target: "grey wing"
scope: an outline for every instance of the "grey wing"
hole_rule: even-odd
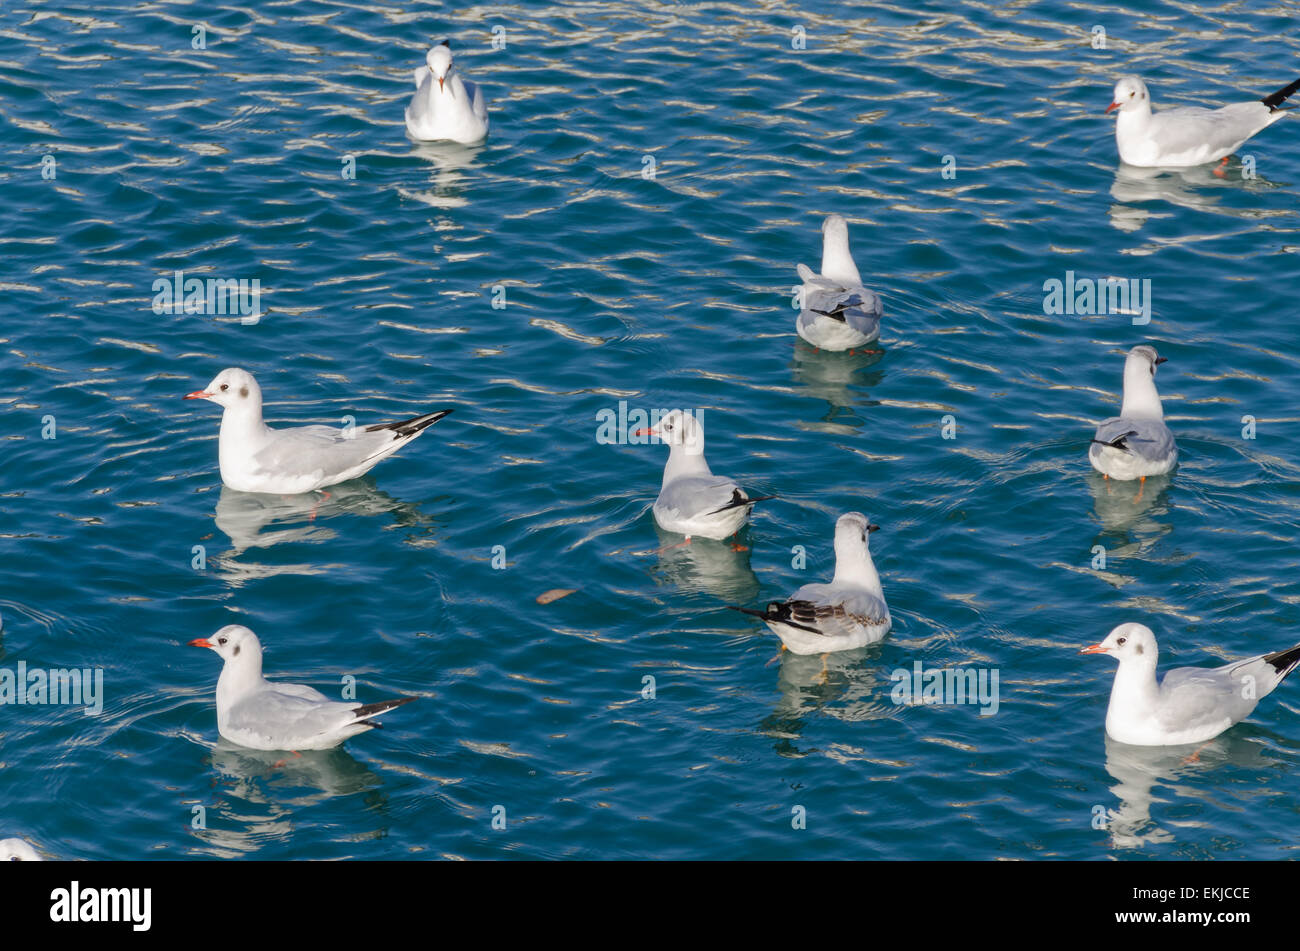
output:
[[[487,113],[486,100],[478,84],[468,80],[462,79],[466,92],[467,97],[471,104],[474,113],[480,118],[487,121]]]
[[[286,735],[301,738],[333,731],[354,718],[355,703],[323,701],[283,691],[284,686],[297,686],[275,684],[272,689],[265,690],[235,705],[229,712],[228,725],[235,730],[246,731],[275,739]]]
[[[1201,107],[1181,107],[1162,110],[1152,116],[1151,134],[1159,141],[1161,149],[1171,153],[1194,150],[1207,144],[1220,148],[1231,147],[1253,135],[1269,123],[1270,109],[1261,102],[1237,103],[1214,111]]]
[[[314,425],[273,431],[273,437],[253,458],[265,470],[286,477],[305,477],[317,474],[329,476],[348,471],[384,453],[397,434],[389,430],[369,431],[356,426],[349,430],[321,425]]]
[[[1234,668],[1180,668],[1169,671],[1160,686],[1160,704],[1156,718],[1170,731],[1191,731],[1225,722],[1235,723],[1249,715],[1258,701],[1244,697],[1241,682],[1228,672]]]
[[[1094,438],[1099,442],[1108,444],[1154,461],[1164,460],[1175,450],[1173,435],[1161,420],[1112,418],[1104,421],[1098,426]],[[1122,439],[1122,446],[1115,442]]]
[[[799,588],[788,601],[791,619],[804,626],[814,628],[823,636],[850,636],[863,626],[879,626],[889,622],[889,612],[883,601],[868,592],[856,589],[838,591],[825,584],[810,584]]]
[[[728,478],[719,476],[700,476],[676,479],[663,488],[656,503],[679,518],[689,518],[708,514],[717,511],[732,502],[734,493],[739,489],[738,485]]]

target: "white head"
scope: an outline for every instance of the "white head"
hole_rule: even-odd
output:
[[[822,226],[823,238],[823,256],[821,270],[823,276],[844,286],[861,285],[861,278],[849,248],[847,223],[843,217],[837,214],[832,214],[825,219]]]
[[[211,381],[205,389],[187,394],[183,399],[207,399],[225,408],[256,412],[260,415],[262,400],[260,388],[252,375],[246,371],[238,368],[229,368],[222,371]]]
[[[242,671],[253,671],[260,677],[262,658],[262,648],[256,635],[247,627],[233,624],[222,627],[209,638],[200,638],[188,642],[188,646],[209,648],[218,654],[225,662],[226,666]]]
[[[1116,658],[1122,666],[1133,664],[1140,668],[1150,668],[1153,672],[1156,667],[1158,654],[1157,642],[1153,633],[1148,627],[1139,623],[1129,622],[1115,627],[1102,642],[1081,649],[1080,653],[1096,654],[1101,653],[1108,654]]]
[[[1149,345],[1137,345],[1130,350],[1125,360],[1123,403],[1120,416],[1130,418],[1163,418],[1162,406],[1154,381],[1157,367],[1168,360],[1158,355],[1154,347]]]
[[[869,548],[869,533],[879,530],[879,526],[871,523],[863,514],[856,512],[849,512],[842,515],[837,519],[835,535],[835,548],[837,556],[843,551],[855,551]]]
[[[1151,106],[1147,88],[1142,79],[1136,76],[1129,75],[1120,78],[1114,87],[1112,103],[1105,109],[1107,113],[1115,109],[1127,113],[1150,112]]]
[[[0,862],[17,861],[42,861],[40,856],[26,841],[16,838],[0,840]]]
[[[444,88],[444,82],[450,75],[453,68],[452,64],[453,59],[448,40],[444,40],[441,44],[435,46],[426,54],[426,63],[433,77],[438,83],[440,91]]]
[[[695,414],[675,409],[662,416],[654,426],[637,430],[633,435],[642,436],[654,436],[670,446],[670,451],[674,453],[680,448],[692,454],[703,454],[704,440],[702,425]]]

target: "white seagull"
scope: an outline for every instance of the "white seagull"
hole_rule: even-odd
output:
[[[405,113],[406,128],[412,138],[421,141],[453,141],[464,144],[476,143],[484,139],[488,132],[489,120],[485,98],[480,88],[474,83],[463,79],[453,65],[449,41],[444,41],[427,52],[427,66],[418,67],[414,72],[416,91]]]
[[[694,415],[673,410],[662,417],[656,425],[638,430],[633,435],[657,437],[670,446],[670,455],[665,467],[661,489],[653,508],[655,520],[663,529],[686,536],[686,543],[694,536],[720,540],[735,535],[747,521],[754,503],[773,498],[769,496],[751,497],[731,479],[713,475],[703,454],[704,442],[702,426]]]
[[[42,861],[41,857],[29,843],[19,838],[0,839],[0,862],[17,861]]]
[[[796,266],[802,282],[802,307],[795,326],[799,335],[816,348],[834,351],[853,350],[878,340],[883,309],[879,297],[864,286],[849,249],[847,223],[842,216],[833,213],[823,221],[823,255],[820,275],[801,263]]]
[[[1208,741],[1251,714],[1259,700],[1271,693],[1300,661],[1300,646],[1235,662],[1216,668],[1174,668],[1157,685],[1156,674],[1158,651],[1153,631],[1140,623],[1125,623],[1114,628],[1102,642],[1082,649],[1080,653],[1106,653],[1119,661],[1105,721],[1106,733],[1113,739],[1130,745],[1153,746],[1192,744]]]
[[[261,750],[316,750],[332,748],[354,735],[380,726],[373,718],[417,698],[405,697],[364,705],[333,700],[307,685],[268,682],[262,675],[262,648],[256,634],[242,625],[226,625],[210,637],[191,640],[189,646],[210,648],[223,658],[224,664],[216,688],[218,730],[221,736],[241,746]]]
[[[1124,481],[1139,479],[1144,484],[1146,477],[1168,473],[1177,461],[1178,451],[1172,434],[1163,421],[1162,405],[1154,381],[1157,366],[1166,361],[1149,344],[1132,347],[1126,358],[1123,385],[1123,400],[1119,416],[1104,420],[1097,428],[1089,449],[1089,459],[1093,467],[1106,477]]]
[[[836,561],[834,574],[830,584],[813,583],[802,586],[784,602],[771,601],[763,612],[736,606],[730,608],[763,619],[781,639],[785,648],[796,654],[821,654],[858,648],[883,640],[889,630],[891,621],[880,580],[869,551],[868,535],[879,528],[859,512],[850,512],[840,516],[836,523],[834,546]]]
[[[1181,107],[1165,109],[1153,114],[1149,93],[1142,79],[1136,76],[1124,76],[1115,84],[1112,102],[1105,111],[1119,110],[1116,125],[1116,140],[1120,157],[1127,164],[1142,167],[1188,167],[1226,159],[1251,137],[1287,114],[1282,103],[1300,88],[1300,79],[1259,100],[1234,104],[1217,109],[1198,107]]]
[[[340,428],[324,425],[313,425],[274,430],[263,422],[261,390],[251,373],[238,368],[228,368],[219,373],[205,389],[187,394],[183,399],[206,399],[224,407],[219,436],[219,465],[223,483],[234,490],[289,495],[308,492],[358,477],[420,435],[427,428],[453,411],[441,410],[398,422]]]

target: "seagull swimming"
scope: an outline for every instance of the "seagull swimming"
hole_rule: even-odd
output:
[[[0,839],[0,862],[19,861],[42,861],[41,857],[29,843],[19,838]]]
[[[859,512],[850,512],[840,516],[836,523],[834,546],[836,561],[834,574],[830,584],[812,583],[802,586],[784,602],[771,601],[763,612],[733,605],[729,608],[763,619],[781,639],[785,647],[795,654],[818,654],[855,649],[882,640],[889,630],[891,621],[880,580],[869,551],[868,536],[879,528]]]
[[[1169,472],[1177,461],[1178,451],[1172,434],[1163,421],[1162,405],[1154,383],[1156,367],[1168,359],[1159,356],[1153,346],[1139,345],[1130,349],[1125,362],[1122,405],[1119,416],[1104,420],[1097,428],[1089,449],[1089,459],[1094,469],[1109,478],[1125,481],[1159,475]]]
[[[720,540],[735,535],[747,522],[754,503],[775,497],[769,496],[751,497],[731,479],[713,475],[703,455],[704,441],[702,426],[696,416],[676,409],[663,416],[656,425],[638,430],[633,435],[657,437],[670,446],[670,455],[665,467],[661,489],[653,508],[655,520],[665,530],[685,535],[688,543],[693,535]]]
[[[1142,79],[1136,76],[1123,76],[1115,84],[1112,102],[1105,111],[1119,110],[1116,125],[1116,140],[1120,157],[1126,164],[1143,167],[1189,167],[1227,158],[1258,132],[1285,116],[1287,111],[1281,104],[1300,88],[1300,79],[1259,100],[1234,104],[1217,109],[1198,107],[1169,108],[1153,114],[1149,93]]]
[[[1125,623],[1114,628],[1102,642],[1082,649],[1080,653],[1106,653],[1119,660],[1105,721],[1106,734],[1122,743],[1145,746],[1194,744],[1210,740],[1251,714],[1259,700],[1271,693],[1300,662],[1300,646],[1229,663],[1217,668],[1176,668],[1167,672],[1161,684],[1156,681],[1158,647],[1152,630],[1140,623]]]
[[[488,134],[489,120],[485,98],[477,84],[463,79],[453,65],[449,41],[445,40],[426,54],[427,65],[416,68],[414,72],[416,91],[405,113],[406,128],[412,138],[421,141],[453,141],[464,144],[477,143]]]
[[[210,648],[223,658],[224,663],[216,688],[218,730],[221,736],[239,745],[260,750],[316,750],[332,748],[354,735],[380,726],[373,718],[417,698],[405,697],[364,705],[332,700],[322,693],[305,685],[269,682],[262,676],[262,648],[259,640],[250,629],[241,625],[226,625],[211,636],[190,641],[189,646]]]
[[[847,223],[842,216],[833,213],[823,221],[823,255],[820,274],[814,274],[810,268],[801,263],[796,266],[802,282],[802,307],[795,326],[799,335],[816,348],[833,351],[854,350],[878,339],[883,308],[879,297],[864,286],[849,249]]]
[[[187,394],[183,399],[206,399],[224,407],[219,436],[219,465],[223,483],[234,490],[289,495],[304,493],[361,476],[382,460],[419,436],[424,430],[453,411],[441,410],[397,422],[376,424],[363,427],[302,426],[275,430],[263,423],[261,390],[252,374],[239,368],[226,368],[205,389]]]

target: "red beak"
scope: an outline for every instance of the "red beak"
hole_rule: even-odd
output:
[[[634,432],[633,435],[638,436],[650,436],[654,435],[653,429],[649,427],[639,429]]]
[[[1121,104],[1118,102],[1113,102],[1106,108],[1105,113],[1109,114],[1108,113],[1113,110],[1120,107]]]
[[[208,639],[200,638],[188,642],[187,646],[211,648],[211,645]]]
[[[202,390],[192,392],[184,396],[183,399],[188,399],[209,398],[212,394]]]
[[[1081,654],[1106,653],[1107,649],[1100,643],[1083,648],[1080,651]]]
[[[445,77],[440,77],[438,79],[440,90],[441,91],[443,90],[444,80]]]

